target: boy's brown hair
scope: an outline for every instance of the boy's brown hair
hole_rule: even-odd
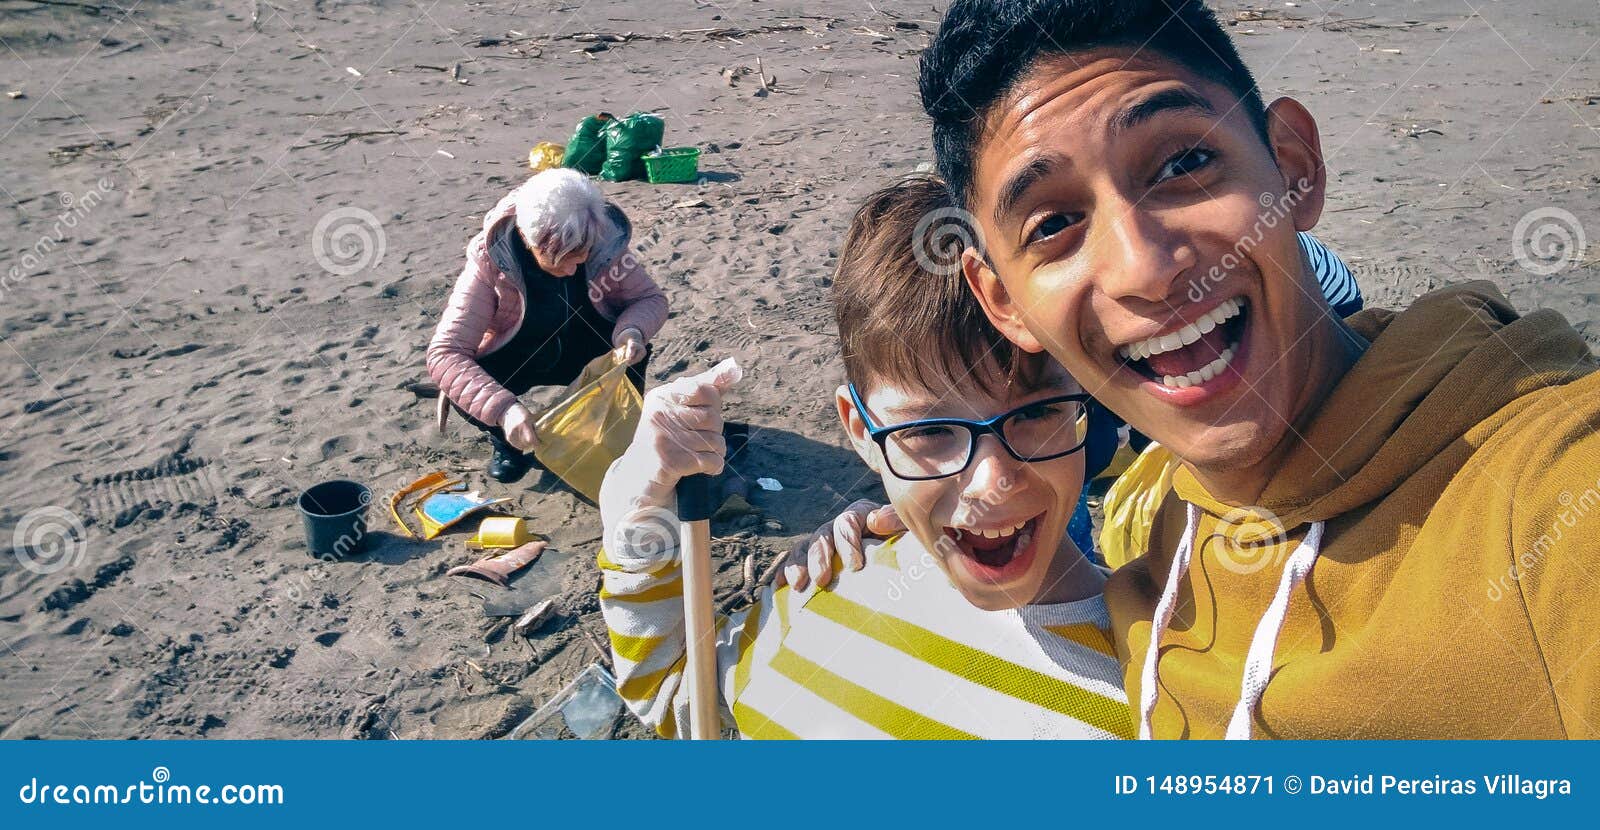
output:
[[[874,381],[943,394],[969,379],[990,395],[1010,385],[1036,387],[1043,362],[1013,346],[990,322],[964,282],[960,266],[961,249],[978,238],[971,216],[958,208],[942,179],[916,174],[871,194],[853,216],[834,274],[831,296],[847,377],[865,395]]]

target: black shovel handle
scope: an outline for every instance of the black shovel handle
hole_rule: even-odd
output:
[[[678,501],[678,514],[680,521],[689,522],[707,520],[711,517],[713,510],[711,493],[712,477],[705,474],[697,474],[682,478],[677,485],[676,490]]]

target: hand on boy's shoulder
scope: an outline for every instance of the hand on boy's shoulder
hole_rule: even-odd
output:
[[[853,503],[833,521],[825,523],[812,534],[796,544],[778,573],[775,583],[779,587],[787,585],[804,592],[812,585],[828,587],[839,574],[864,569],[885,539],[904,533],[906,529],[891,505],[883,505],[863,498]]]

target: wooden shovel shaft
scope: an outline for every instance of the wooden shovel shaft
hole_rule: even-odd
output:
[[[715,649],[715,626],[712,604],[709,519],[710,510],[710,477],[698,475],[687,477],[679,483],[678,492],[687,649],[686,679],[690,695],[690,737],[694,739],[716,739],[720,737],[720,712]]]
[[[713,618],[709,533],[708,520],[682,523],[683,557],[683,577],[687,639],[687,668],[691,702],[690,734],[693,739],[717,739],[720,735],[720,718],[716,666],[714,616]]]

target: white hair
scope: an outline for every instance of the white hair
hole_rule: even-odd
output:
[[[603,193],[586,175],[572,169],[554,168],[537,173],[515,191],[516,224],[530,243],[545,249],[546,254],[559,258],[576,251],[601,247],[607,238],[615,234],[616,229],[609,215]]]

